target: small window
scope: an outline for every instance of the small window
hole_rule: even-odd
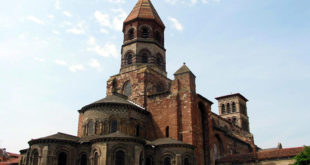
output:
[[[157,55],[156,59],[156,63],[159,67],[160,66],[162,65],[162,59],[160,55]]]
[[[61,152],[58,156],[58,165],[66,165],[67,163],[67,154],[63,152]]]
[[[88,126],[88,135],[93,135],[94,133],[94,122],[93,121],[89,121]]]
[[[114,160],[115,164],[116,165],[125,165],[125,153],[122,151],[117,151],[115,155],[115,162]]]
[[[232,123],[236,125],[237,123],[237,119],[238,118],[234,117],[233,116]]]
[[[133,58],[131,53],[130,53],[126,55],[126,64],[128,65],[132,64],[132,58]]]
[[[123,94],[128,97],[131,95],[131,85],[129,81],[128,81],[124,84],[123,89]]]
[[[165,157],[164,160],[164,165],[171,165],[171,161],[170,157]]]
[[[117,121],[116,120],[112,120],[111,125],[111,133],[113,133],[117,131],[118,130],[117,126],[118,128]]]
[[[128,32],[128,39],[131,40],[134,38],[134,29],[132,27]]]
[[[169,137],[169,126],[167,126],[166,129],[166,137]]]
[[[86,154],[82,154],[80,160],[80,165],[87,165],[87,155]]]
[[[142,38],[149,38],[149,35],[150,31],[148,27],[147,26],[143,26],[145,27],[142,27]]]
[[[33,164],[32,162],[33,165],[38,165],[38,155],[39,157],[38,151],[34,151],[32,160]]]
[[[236,112],[236,105],[234,101],[232,104],[232,112]]]
[[[227,113],[230,113],[231,112],[230,105],[231,104],[227,103]]]
[[[141,62],[144,63],[148,63],[148,54],[147,53],[143,53],[141,58],[142,58]]]
[[[99,156],[97,152],[95,152],[94,159],[93,158],[94,162],[94,165],[99,165]]]
[[[221,106],[222,114],[223,114],[227,113],[225,111],[225,105],[223,103]]]
[[[189,165],[189,160],[190,159],[186,158],[185,157],[183,165]]]
[[[140,135],[140,126],[138,124],[136,127],[136,136],[139,137]]]
[[[161,36],[160,32],[156,31],[155,34],[155,40],[160,43],[161,43],[161,39],[162,41]]]
[[[145,165],[152,165],[152,158],[151,157],[147,157],[145,163]]]

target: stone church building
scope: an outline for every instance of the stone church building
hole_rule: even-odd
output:
[[[217,97],[218,103],[219,115],[212,112],[210,107],[213,103],[196,91],[195,76],[185,64],[175,72],[173,80],[168,78],[166,70],[165,26],[155,9],[150,0],[139,0],[123,24],[124,39],[121,52],[121,67],[119,73],[110,77],[107,83],[106,97],[83,107],[78,111],[79,115],[78,130],[77,136],[59,133],[29,141],[29,149],[21,150],[21,156],[20,165],[209,165],[231,163],[227,156],[245,154],[255,155],[258,148],[254,143],[253,136],[250,132],[249,121],[247,113],[247,99],[239,93]]]

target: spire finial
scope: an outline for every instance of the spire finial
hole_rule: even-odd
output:
[[[186,65],[185,61],[184,63],[183,61],[183,65]]]

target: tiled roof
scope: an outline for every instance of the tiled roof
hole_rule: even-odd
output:
[[[303,147],[297,147],[295,148],[288,148],[280,149],[268,150],[266,151],[262,150],[258,152],[257,153],[257,157],[259,160],[270,159],[282,158],[293,157],[297,155],[299,153],[305,148]]]
[[[152,4],[150,0],[139,0],[133,9],[124,22],[128,22],[132,21],[136,19],[151,19],[155,20],[158,24],[164,27],[165,27],[162,21],[157,12]]]
[[[247,101],[249,100],[244,97],[244,96],[239,93],[235,93],[235,94],[226,95],[214,98],[217,100],[224,98],[235,96],[239,96],[245,100],[246,101]]]
[[[176,75],[186,73],[192,73],[193,74],[190,70],[186,65],[185,63],[181,66],[183,67],[181,67],[173,74]]]
[[[65,141],[78,142],[80,138],[76,136],[71,135],[59,132],[56,134],[55,134],[48,136],[36,139],[32,139],[29,143],[31,143],[44,140],[56,140]]]

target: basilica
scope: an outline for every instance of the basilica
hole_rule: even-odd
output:
[[[253,136],[250,131],[249,120],[247,113],[247,98],[238,93],[217,97],[219,113],[215,114],[211,110],[212,102],[196,91],[195,76],[185,63],[175,72],[173,80],[167,77],[166,66],[165,26],[150,0],[139,0],[124,22],[123,27],[124,40],[121,50],[120,72],[112,76],[107,80],[106,97],[82,107],[79,111],[78,130],[77,135],[72,135],[61,133],[30,140],[28,149],[21,150],[21,156],[20,165],[201,165],[230,164],[234,162],[256,162],[259,148],[255,145]]]

